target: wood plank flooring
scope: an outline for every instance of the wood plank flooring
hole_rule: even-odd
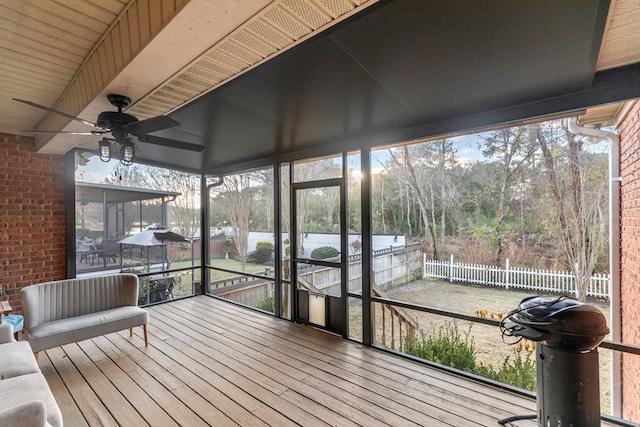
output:
[[[40,352],[39,363],[61,408],[66,426],[296,426],[497,426],[497,420],[510,415],[535,413],[535,401],[462,378],[304,326],[277,319],[204,296],[199,296],[149,308],[151,319],[149,327],[149,348],[144,346],[141,327],[131,339],[125,331]],[[518,422],[523,426],[532,426],[533,422]]]

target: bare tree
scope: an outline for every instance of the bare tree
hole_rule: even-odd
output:
[[[175,170],[160,168],[137,163],[130,166],[124,166],[118,163],[114,167],[110,176],[105,178],[103,182],[115,185],[152,189],[162,191],[167,191],[179,193],[175,199],[168,200],[168,216],[166,225],[171,227],[184,237],[194,238],[200,230],[199,204],[200,192],[200,180],[198,175]],[[159,199],[141,201],[143,207],[160,206]],[[126,216],[130,218],[128,227],[133,225],[133,219],[138,216]],[[157,221],[161,221],[158,216]]]
[[[443,139],[439,143],[440,152],[438,157],[439,157],[440,185],[441,214],[441,241],[442,255],[445,256],[445,249],[446,245],[445,241],[446,229],[447,196],[446,173],[445,167],[447,148],[447,140]]]
[[[199,210],[198,206],[200,195],[200,181],[198,175],[180,171],[161,168],[136,163],[130,166],[116,165],[111,176],[104,181],[109,183],[134,187],[146,188],[179,193],[181,194],[169,203],[169,212],[168,224],[175,228],[179,234],[192,239],[198,233],[200,225]]]
[[[312,213],[312,196],[322,197],[325,192],[317,192],[306,190],[298,191],[296,195],[297,204],[296,208],[297,212],[297,236],[291,236],[290,199],[291,188],[289,183],[290,179],[288,171],[282,173],[282,211],[283,229],[290,234],[290,239],[295,238],[299,255],[304,254],[304,240],[303,238],[305,231],[304,227],[307,225]],[[301,182],[317,180],[324,176],[327,170],[334,170],[340,167],[331,159],[315,160],[304,162],[297,162],[295,166],[295,178],[296,182]],[[328,215],[332,217],[334,213],[333,205],[329,207],[329,201],[323,203],[328,210]]]
[[[130,187],[142,187],[149,184],[148,173],[149,167],[143,164],[135,163],[130,166],[125,166],[119,163],[116,163],[110,175],[104,179],[105,183]],[[155,189],[157,188],[154,184],[151,188]]]
[[[408,233],[409,235],[413,235],[411,216],[411,199],[409,193],[410,189],[409,185],[404,184],[403,186],[404,190],[404,196],[406,204],[406,221],[408,229]],[[401,199],[403,194],[401,191],[400,194]]]
[[[373,230],[377,232],[387,233],[386,214],[386,207],[385,202],[389,196],[387,193],[387,187],[388,185],[386,177],[383,175],[379,174],[372,177],[372,188],[373,220],[378,221],[380,223],[374,222]]]
[[[242,270],[245,271],[245,265],[248,253],[248,244],[249,222],[251,214],[252,191],[251,186],[251,173],[244,173],[224,177],[224,181],[220,188],[220,192],[215,201],[219,203],[223,206],[229,220],[234,236],[235,245],[239,255],[242,265]]]
[[[606,241],[607,228],[606,223],[606,160],[598,163],[594,157],[590,157],[585,153],[581,139],[560,126],[558,121],[545,126],[541,125],[536,127],[536,137],[542,151],[546,177],[550,190],[557,234],[575,277],[578,300],[584,301],[596,263]]]
[[[178,230],[179,234],[189,238],[195,237],[199,230],[200,224],[199,212],[200,184],[199,176],[179,171],[167,171],[169,172],[156,177],[161,184],[163,188],[180,194],[169,206],[169,225]]]
[[[274,198],[274,176],[272,168],[265,168],[265,169],[254,171],[252,178],[254,182],[253,201],[254,208],[251,213],[251,217],[250,221],[251,227],[251,231],[274,231]]]
[[[459,191],[457,187],[457,182],[459,178],[456,174],[456,166],[458,166],[458,161],[455,155],[456,151],[451,140],[447,139],[442,139],[437,141],[433,141],[433,153],[438,159],[437,168],[438,170],[437,179],[439,186],[440,223],[442,256],[445,256],[446,237],[447,225],[447,219],[455,217],[453,209],[460,206],[459,200]],[[450,220],[450,226],[452,221]]]
[[[297,205],[297,235],[292,237],[291,232],[292,228],[290,211],[291,207],[291,189],[288,168],[286,172],[282,174],[282,190],[281,195],[282,201],[281,205],[282,211],[282,216],[283,230],[289,234],[291,240],[296,238],[296,247],[299,255],[304,253],[304,231],[302,228],[306,222],[310,207],[309,193],[305,191],[297,193],[296,197]],[[298,254],[291,254],[292,258]],[[298,174],[304,173],[304,169]]]
[[[450,207],[456,204],[456,198],[455,179],[452,175],[457,163],[452,141],[447,139],[426,142],[405,146],[395,149],[389,149],[390,159],[389,165],[385,166],[386,172],[393,178],[402,183],[406,196],[406,217],[411,235],[412,223],[410,218],[413,211],[412,207],[418,207],[422,221],[417,223],[414,234],[425,232],[425,240],[429,241],[434,259],[438,259],[438,254],[444,254],[448,216]],[[436,235],[436,230],[440,226],[440,240],[439,245]]]
[[[495,265],[501,265],[504,252],[504,243],[505,221],[510,213],[511,203],[515,194],[513,187],[525,170],[525,166],[533,156],[536,150],[535,140],[530,137],[529,127],[524,126],[501,129],[491,132],[489,137],[484,138],[484,144],[480,147],[484,156],[493,158],[499,167],[498,188],[498,203],[494,226],[494,243],[495,247],[494,258]]]
[[[421,215],[426,226],[428,233],[427,240],[430,241],[433,259],[438,259],[438,248],[435,230],[435,225],[432,219],[432,204],[430,199],[431,195],[424,190],[430,190],[430,185],[423,185],[430,182],[414,166],[414,162],[425,161],[410,154],[409,148],[406,144],[398,149],[389,149],[390,158],[394,166],[393,170],[385,166],[387,171],[409,186],[413,191],[420,208]]]

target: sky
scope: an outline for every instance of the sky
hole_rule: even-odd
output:
[[[75,180],[81,182],[100,183],[104,182],[104,178],[113,174],[113,168],[118,164],[118,160],[112,160],[106,163],[101,161],[97,155],[89,157],[89,162],[84,166],[79,166],[76,171]]]
[[[483,141],[482,138],[488,135],[488,131],[484,133],[471,134],[454,137],[448,139],[452,141],[457,156],[461,162],[471,162],[485,159],[477,145]],[[378,173],[383,170],[382,166],[388,158],[388,153],[386,149],[372,151],[372,158],[371,167],[373,173]]]

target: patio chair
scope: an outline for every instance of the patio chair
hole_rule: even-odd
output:
[[[98,254],[98,259],[103,258],[107,260],[110,259],[115,263],[119,262],[118,261],[119,253],[119,249],[116,241],[110,240],[105,240],[103,243],[103,248]]]
[[[86,243],[89,241],[84,238],[82,239],[76,239],[76,253],[79,257],[79,262],[84,262],[93,264],[97,252],[93,243],[91,239],[91,243]]]
[[[145,293],[139,297],[139,305],[154,303],[169,300],[174,298],[173,291],[176,284],[176,276],[165,276],[167,277],[149,278],[149,286]]]

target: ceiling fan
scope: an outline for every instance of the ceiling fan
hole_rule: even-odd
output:
[[[61,134],[100,135],[111,134],[112,138],[104,137],[99,144],[100,157],[104,161],[108,161],[111,157],[112,141],[120,145],[120,159],[123,164],[128,165],[132,164],[135,153],[135,146],[131,138],[132,135],[139,141],[147,143],[193,151],[202,151],[205,147],[201,145],[147,134],[157,131],[179,126],[179,122],[169,117],[162,115],[139,121],[135,116],[123,112],[131,103],[131,98],[122,95],[108,94],[107,98],[112,105],[117,108],[117,111],[105,111],[100,113],[95,123],[30,101],[14,98],[13,100],[60,115],[93,127],[93,130],[85,131],[51,131],[33,130],[25,132],[40,134]]]

